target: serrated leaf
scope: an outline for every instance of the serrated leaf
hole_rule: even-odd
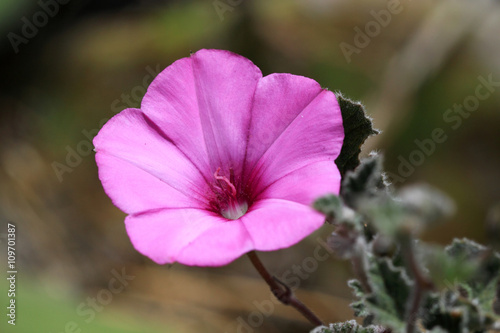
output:
[[[376,300],[377,306],[392,314],[392,315],[400,320],[405,320],[405,315],[406,305],[413,284],[408,277],[404,269],[400,267],[395,267],[388,258],[373,258],[369,269],[368,274]]]
[[[485,315],[490,316],[493,320],[493,318],[497,317],[497,320],[500,320],[499,314],[495,312],[495,308],[494,305],[497,298],[497,289],[499,281],[500,281],[498,277],[491,280],[480,292],[475,299],[477,300],[479,306]]]
[[[353,292],[356,297],[361,298],[365,295],[365,293],[359,280],[355,279],[350,279],[347,284],[352,290],[353,288]]]
[[[426,303],[426,313],[424,323],[427,328],[439,326],[450,332],[482,332],[493,328],[496,322],[500,322],[500,317],[495,312],[494,308],[496,292],[500,277],[500,256],[483,246],[467,239],[455,240],[445,250],[445,254],[453,265],[460,270],[471,263],[477,267],[469,272],[469,277],[465,277],[460,280],[456,278],[440,293],[429,294]],[[436,268],[431,266],[430,272],[435,274]],[[441,266],[448,266],[445,261]],[[439,256],[439,251],[433,251]]]
[[[424,324],[427,329],[438,327],[444,328],[447,332],[482,332],[487,330],[493,325],[494,320],[490,315],[483,312],[476,301],[462,296],[458,291],[448,290],[439,294],[435,293],[429,296],[426,302],[428,310],[424,317]]]
[[[439,327],[448,332],[463,332],[464,323],[467,319],[466,310],[458,307],[456,302],[460,297],[458,293],[454,291],[447,290],[447,291],[440,293],[429,293],[427,296],[423,307],[426,311],[425,315],[422,317],[424,326],[428,329]]]
[[[392,311],[384,309],[383,307],[370,305],[368,307],[370,312],[374,317],[374,321],[376,324],[383,325],[390,328],[395,332],[403,332],[406,325],[404,321],[397,317]]]
[[[353,293],[358,300],[358,301],[353,302],[349,305],[354,311],[354,315],[357,317],[363,317],[363,318],[368,316],[371,314],[366,310],[365,301],[365,292],[363,289],[361,282],[355,279],[352,279],[348,281],[348,285],[352,290],[353,288]]]
[[[498,279],[500,275],[500,254],[489,249],[482,245],[465,238],[463,239],[454,239],[451,245],[447,246],[445,249],[446,253],[452,257],[457,258],[462,258],[462,260],[467,260],[479,262],[479,266],[474,275],[469,281],[469,285],[477,292],[481,290],[494,279]]]
[[[474,275],[478,268],[479,263],[461,256],[451,256],[444,251],[440,246],[419,245],[417,249],[420,260],[424,262],[424,266],[428,269],[431,279],[439,289],[445,288],[454,289],[460,284],[464,283]]]
[[[448,245],[445,250],[447,254],[453,257],[472,259],[476,258],[481,253],[486,249],[484,246],[477,243],[468,239],[465,238],[461,239],[454,239],[451,245]]]
[[[376,257],[371,254],[367,254],[368,266],[367,274],[372,291],[371,293],[366,293],[363,289],[360,282],[356,280],[349,281],[349,286],[353,289],[358,301],[351,304],[351,306],[355,311],[355,315],[364,317],[373,316],[374,323],[387,327],[390,327],[396,331],[404,330],[405,324],[405,318],[406,304],[413,284],[402,267],[396,267],[389,258],[380,258]]]
[[[379,133],[379,131],[373,129],[371,118],[367,116],[363,105],[359,102],[355,102],[345,97],[340,93],[336,91],[336,95],[341,111],[345,136],[341,151],[335,162],[343,178],[347,171],[355,169],[359,164],[359,155],[361,151],[361,147],[367,138],[371,136]]]
[[[363,300],[360,301],[352,302],[350,305],[354,312],[354,316],[364,318],[364,317],[368,317],[370,314],[367,309]]]

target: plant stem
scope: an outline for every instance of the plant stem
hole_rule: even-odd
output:
[[[247,254],[253,265],[261,276],[269,286],[272,292],[278,300],[282,303],[286,305],[290,305],[300,312],[304,317],[308,319],[310,323],[316,326],[325,325],[311,310],[300,301],[296,297],[291,289],[287,285],[270,274],[264,266],[258,257],[255,251],[252,251]]]
[[[365,266],[364,259],[359,249],[358,249],[356,253],[352,256],[351,260],[353,267],[354,272],[358,278],[365,293],[369,294],[372,293],[372,289],[367,275]]]
[[[416,324],[420,307],[423,299],[427,291],[434,288],[432,281],[422,273],[420,267],[417,262],[414,251],[413,240],[410,235],[403,235],[401,243],[401,249],[407,265],[412,274],[415,281],[415,286],[408,310],[407,315],[407,320],[406,333],[414,333],[416,329]]]

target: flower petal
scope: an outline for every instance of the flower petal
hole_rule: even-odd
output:
[[[205,195],[208,185],[199,171],[185,155],[165,137],[161,130],[144,115],[139,109],[127,109],[115,116],[106,123],[94,140],[94,145],[97,153],[95,158],[99,168],[99,176],[106,192],[117,206],[128,214],[165,207],[204,207],[206,203]]]
[[[250,172],[262,156],[276,140],[300,114],[322,91],[320,85],[315,81],[305,77],[288,74],[275,73],[264,77],[259,81],[255,94],[250,129],[250,133],[246,149],[245,170]]]
[[[200,203],[187,196],[136,165],[128,161],[112,155],[99,152],[96,155],[96,162],[99,167],[99,177],[103,185],[104,190],[112,200],[115,205],[128,214],[130,214],[167,207],[199,207]]]
[[[129,215],[125,220],[127,232],[135,249],[159,264],[178,262],[182,264],[193,266],[221,266],[229,263],[249,251],[253,249],[252,241],[243,223],[238,220],[229,220],[204,210],[196,209],[162,209],[134,215]]]
[[[312,205],[315,199],[330,193],[339,193],[341,181],[340,174],[337,167],[333,161],[323,161],[310,164],[291,172],[276,180],[267,187],[263,189],[261,193],[256,194],[256,200],[269,199],[274,198],[288,200],[307,205]]]
[[[254,246],[251,238],[243,223],[239,220],[225,220],[224,222],[216,224],[202,233],[181,251],[178,256],[177,261],[183,264],[197,266],[223,266],[233,261],[242,255],[254,249]]]
[[[253,111],[251,134],[256,133],[264,128],[268,128],[268,135],[274,139],[264,145],[267,149],[262,153],[248,153],[248,165],[253,165],[249,177],[254,190],[258,193],[278,179],[291,172],[312,163],[322,161],[334,161],[340,152],[344,136],[341,112],[335,96],[332,92],[314,86],[310,79],[289,75],[280,75],[275,78],[279,83],[262,86],[256,93],[256,101]],[[301,82],[308,92],[308,98],[303,98],[296,108],[290,107],[289,111],[277,110],[275,105],[270,102],[270,97],[274,94],[275,98],[285,102],[293,91],[299,94]],[[267,114],[285,113],[284,119],[288,119],[283,125],[272,127],[262,125],[272,121],[273,117]],[[251,142],[259,139],[253,136],[249,142],[249,147],[260,147],[261,142]],[[314,88],[317,95],[304,106],[304,102],[313,94]],[[270,119],[262,124],[263,119]],[[280,88],[284,85],[287,89]],[[255,162],[255,158],[260,158]]]
[[[227,174],[229,168],[233,168],[235,174],[240,175],[242,169],[247,139],[254,93],[258,82],[262,75],[260,70],[249,60],[243,57],[227,51],[213,50],[200,50],[191,56],[199,110],[207,151],[211,160],[211,165],[214,172],[218,167],[222,167],[222,171]]]
[[[201,50],[186,58],[180,59],[168,67],[153,81],[144,97],[141,107],[148,116],[161,127],[176,146],[185,151],[187,156],[203,171],[206,178],[210,178],[217,168],[222,167],[222,174],[227,174],[232,167],[235,174],[240,174],[244,158],[245,144],[247,140],[251,106],[255,89],[258,81],[262,76],[260,70],[250,60],[228,51],[218,50]]]
[[[323,225],[325,219],[323,215],[313,210],[311,207],[291,201],[273,198],[260,200],[253,204],[249,212],[239,219],[243,222],[250,235],[254,245],[254,249],[264,251],[270,251],[285,248],[295,244]]]
[[[225,219],[214,215],[204,210],[196,209],[162,209],[155,211],[151,211],[144,213],[128,216],[125,221],[127,232],[135,249],[159,264],[173,263],[177,261],[184,264],[193,265],[189,258],[185,256],[180,259],[179,254],[183,249],[208,230],[214,230],[227,221]],[[210,255],[212,252],[216,254],[220,252],[217,248],[212,247],[202,249],[200,254],[195,255],[194,261],[199,260],[198,256],[203,256],[210,261]],[[203,262],[198,262],[203,266]]]
[[[158,125],[175,145],[186,154],[186,155],[201,171],[208,180],[212,175],[210,171],[208,155],[206,149],[205,143],[196,93],[193,73],[192,62],[191,58],[182,58],[169,66],[159,74],[150,85],[142,101],[141,110],[154,122]]]

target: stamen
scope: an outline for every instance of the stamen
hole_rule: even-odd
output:
[[[233,185],[235,182],[234,169],[232,168],[229,169],[230,175],[230,181]]]
[[[229,180],[224,176],[219,176],[219,171],[222,169],[219,167],[214,174],[215,179],[221,181],[222,181],[230,188],[232,196],[235,197],[237,192],[235,187],[230,180]],[[233,177],[234,179],[234,175],[233,173]]]
[[[244,194],[238,192],[235,185],[235,176],[233,168],[229,168],[229,180],[227,177],[220,175],[221,167],[218,167],[214,174],[215,181],[213,189],[215,197],[211,204],[214,209],[220,213],[224,217],[228,219],[234,220],[238,219],[248,211],[248,202]]]

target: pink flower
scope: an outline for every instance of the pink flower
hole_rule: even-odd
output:
[[[289,247],[319,228],[325,218],[310,207],[314,199],[328,193],[339,193],[340,175],[334,162],[340,151],[344,136],[340,108],[333,93],[324,89],[314,80],[289,74],[273,74],[263,77],[259,69],[248,59],[227,51],[215,50],[201,50],[190,56],[176,61],[155,78],[143,99],[141,109],[126,109],[112,118],[101,130],[94,140],[99,176],[105,190],[115,205],[129,215],[125,218],[126,229],[133,245],[140,252],[160,264],[177,262],[188,265],[205,266],[225,265],[250,250],[269,251]]]

